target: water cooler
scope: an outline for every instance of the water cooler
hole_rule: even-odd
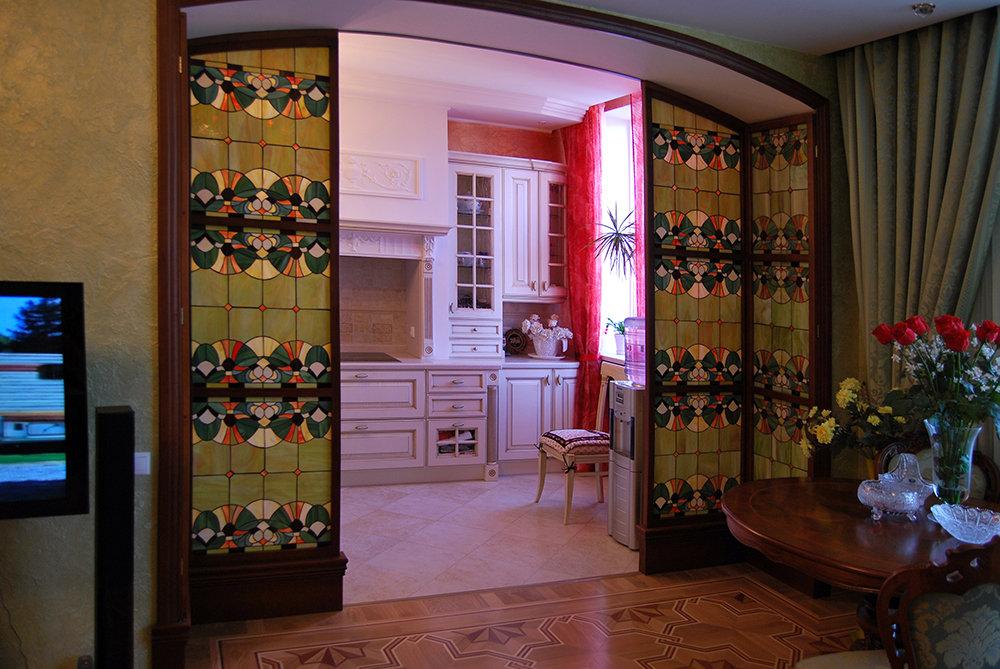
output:
[[[638,549],[636,527],[639,517],[643,478],[642,474],[646,445],[646,388],[628,381],[614,381],[610,384],[611,436],[611,447],[609,471],[609,486],[608,533],[619,542],[634,550]]]

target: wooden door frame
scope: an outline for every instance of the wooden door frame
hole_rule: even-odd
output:
[[[187,279],[187,244],[180,221],[187,217],[187,157],[185,47],[186,25],[181,11],[185,8],[234,0],[157,0],[158,216],[159,332],[158,351],[159,425],[158,429],[156,621],[152,629],[152,663],[154,668],[173,669],[184,666],[184,652],[190,629],[190,442],[189,427],[190,398],[186,382],[190,340],[184,314]],[[703,59],[760,82],[813,108],[817,142],[829,147],[829,101],[812,89],[777,71],[714,44],[641,21],[580,8],[535,0],[412,0],[418,2],[484,10],[615,34]],[[814,223],[817,234],[828,234],[830,218],[829,149],[817,158],[816,219]],[[829,306],[818,317],[829,331]],[[817,365],[829,364],[829,360],[817,360]],[[830,289],[817,287],[828,296]],[[331,187],[331,201],[337,192]]]

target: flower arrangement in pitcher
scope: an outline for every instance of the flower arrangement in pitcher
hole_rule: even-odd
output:
[[[560,340],[573,338],[573,334],[570,330],[558,326],[558,314],[551,314],[547,322],[548,328],[543,326],[538,314],[532,314],[529,319],[525,319],[522,323],[522,332],[526,333],[531,339],[549,339]]]
[[[570,330],[558,326],[558,314],[551,314],[547,322],[548,327],[544,327],[538,315],[533,313],[528,319],[523,320],[521,329],[532,341],[537,355],[543,357],[555,357],[557,343],[561,341],[563,352],[567,349],[568,339],[573,339],[573,334]]]

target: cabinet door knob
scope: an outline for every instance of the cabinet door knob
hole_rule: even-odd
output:
[[[368,430],[370,426],[364,425],[357,425],[354,429],[361,431]]]
[[[478,327],[474,327],[470,330],[473,332],[478,332]]]
[[[356,378],[362,379],[369,378],[369,374],[363,373],[359,373],[361,374],[356,374]]]
[[[473,346],[471,350],[475,352],[476,351],[478,351],[478,347],[474,346]]]

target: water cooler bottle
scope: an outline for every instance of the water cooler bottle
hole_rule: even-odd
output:
[[[646,388],[627,381],[615,381],[610,384],[611,402],[611,447],[609,471],[609,486],[608,533],[619,542],[634,550],[638,549],[636,526],[639,518],[643,479],[642,473],[646,444]]]

